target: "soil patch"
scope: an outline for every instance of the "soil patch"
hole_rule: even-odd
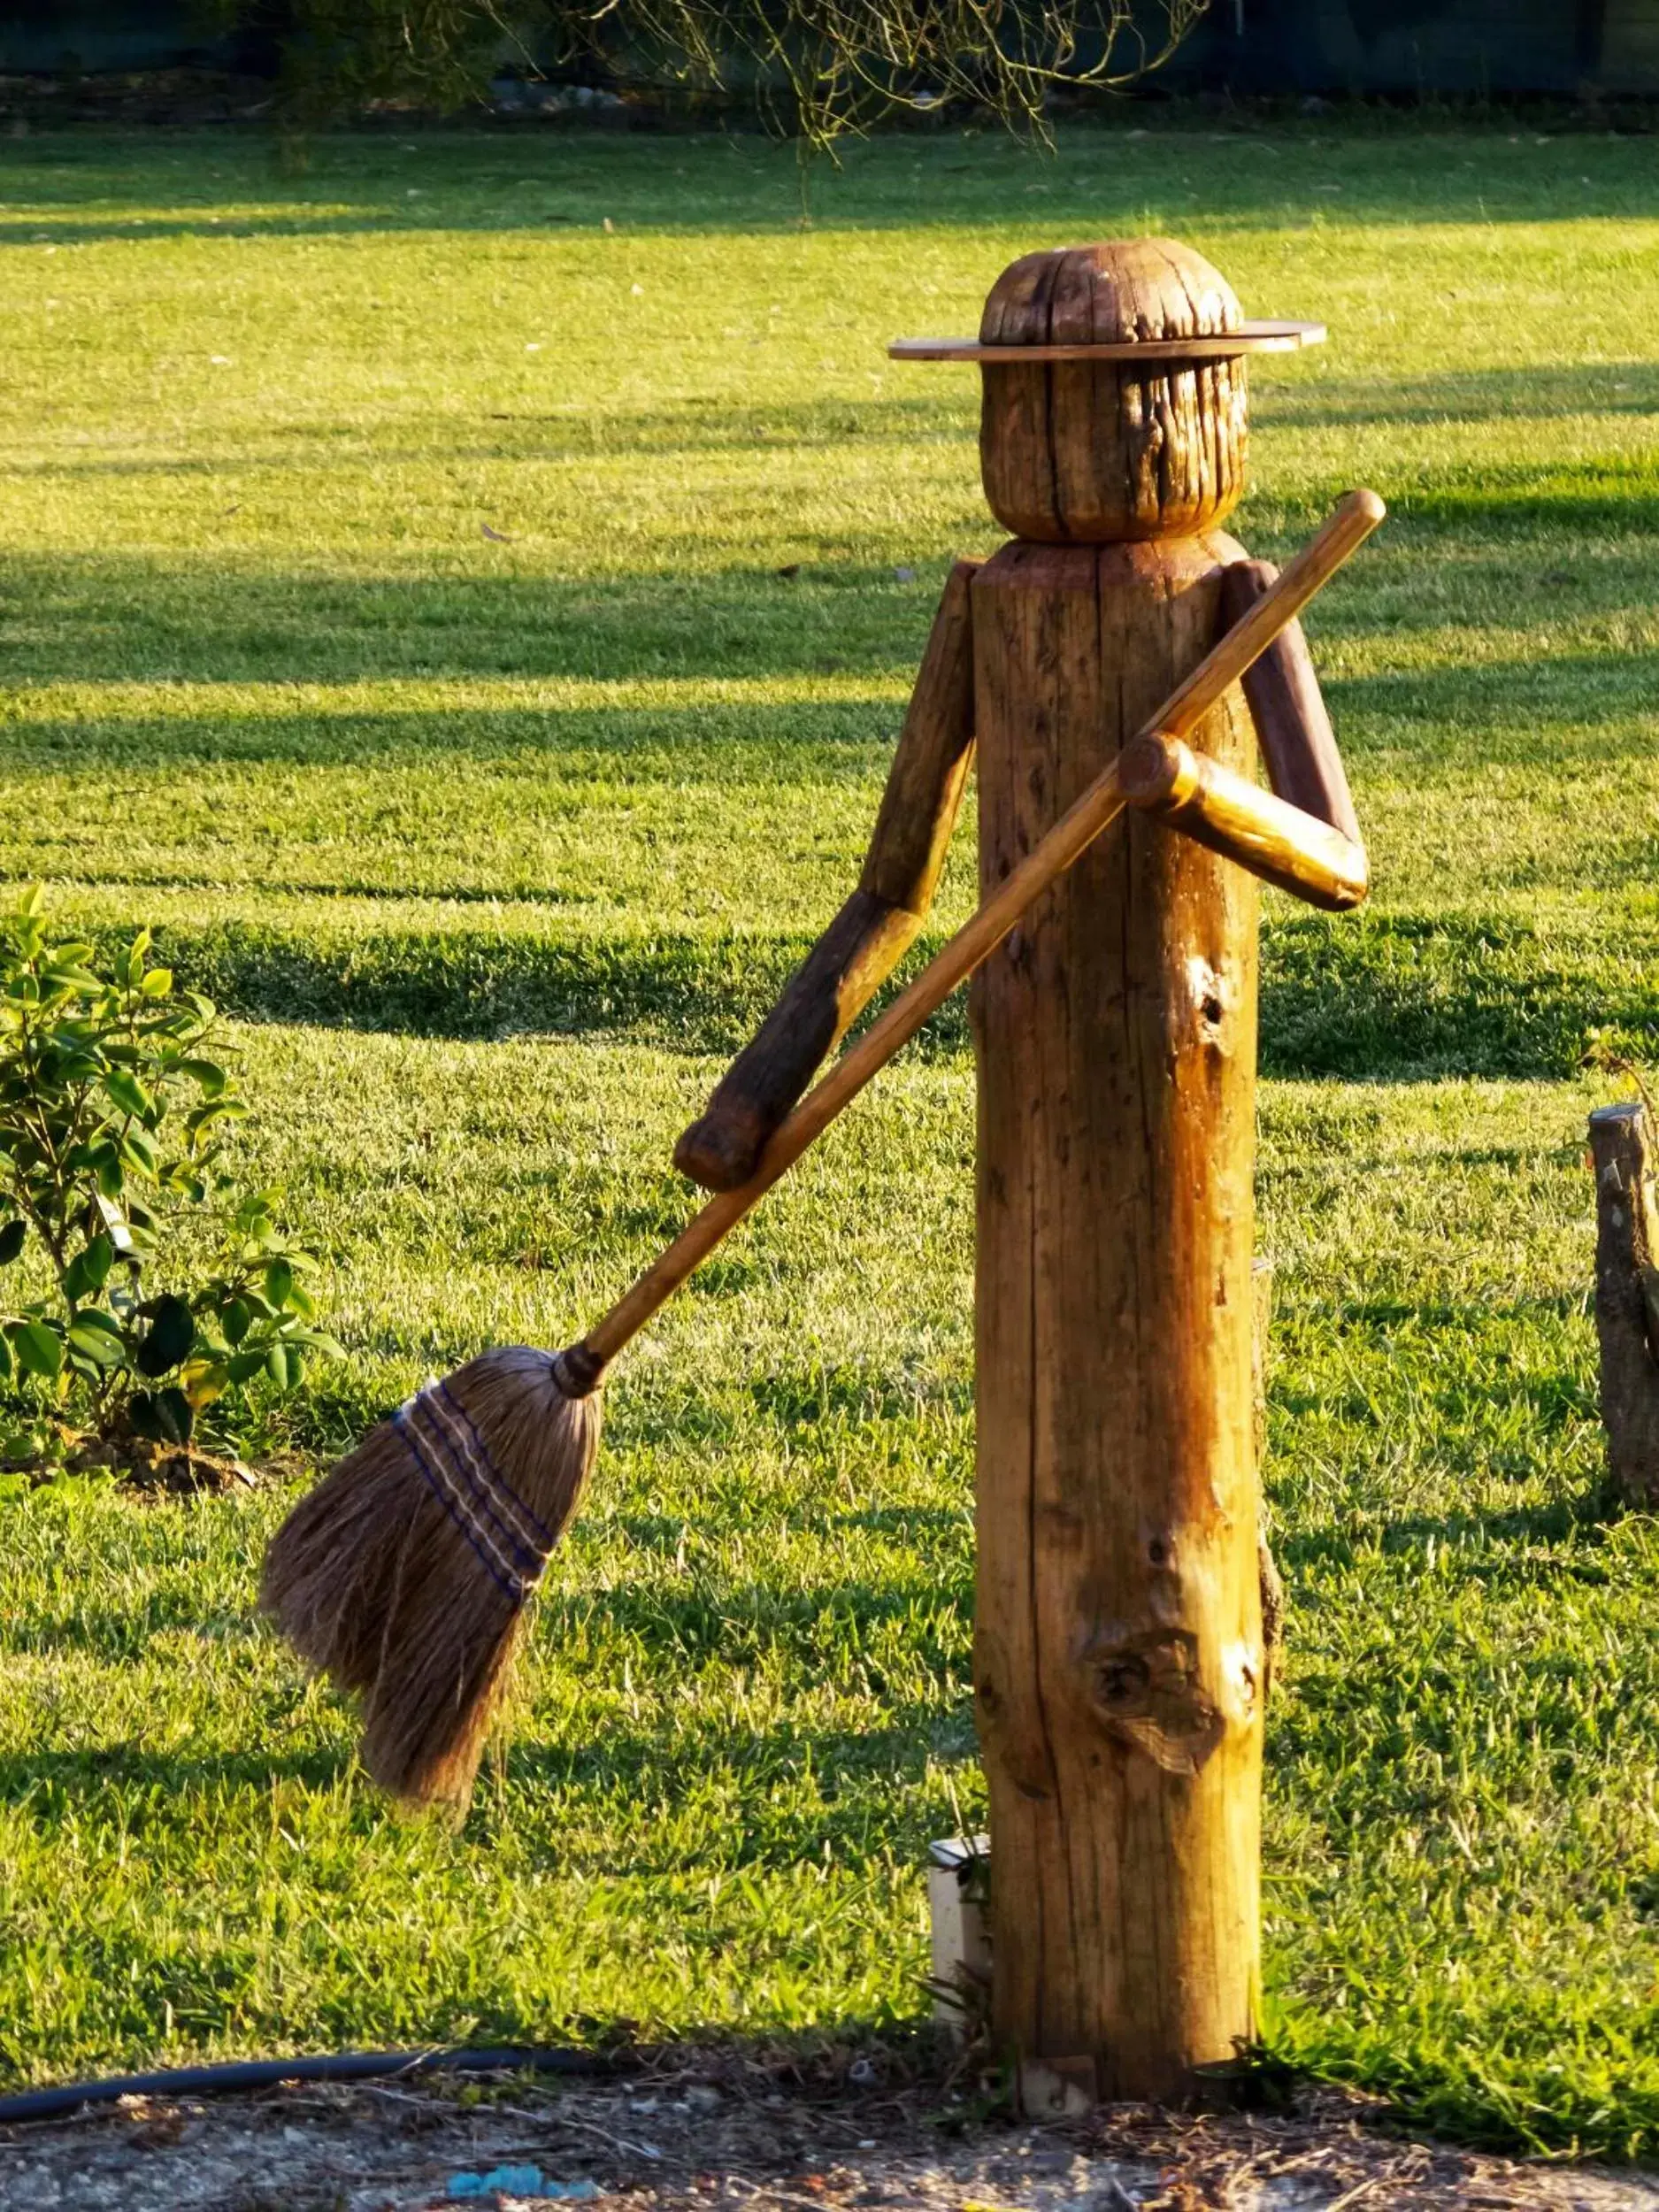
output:
[[[1315,2212],[1544,2208],[1558,2212],[1659,2212],[1659,2185],[1643,2175],[1491,2158],[1386,2131],[1379,2108],[1322,2091],[1284,2116],[1186,2116],[1117,2107],[1075,2122],[1040,2128],[991,2120],[948,2089],[887,2077],[880,2057],[844,2058],[818,2079],[744,2055],[702,2053],[612,2082],[414,2080],[346,2087],[289,2085],[266,2093],[201,2101],[131,2100],[63,2120],[0,2131],[0,2201],[12,2212],[411,2212],[471,2201],[516,2211],[595,2200],[608,2212],[1056,2212],[1073,2206],[1084,2212]]]
[[[130,1434],[104,1440],[89,1432],[64,1430],[51,1449],[0,1458],[0,1475],[21,1477],[27,1485],[38,1487],[71,1475],[110,1473],[135,1494],[165,1496],[224,1494],[234,1490],[259,1488],[263,1481],[296,1472],[299,1463],[272,1463],[262,1469],[252,1468],[242,1460],[198,1447],[160,1442]]]

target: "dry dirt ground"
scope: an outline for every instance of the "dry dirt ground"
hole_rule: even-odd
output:
[[[1514,2163],[1405,2138],[1378,2126],[1379,2110],[1324,2093],[1286,2115],[1192,2118],[1118,2107],[1083,2121],[1038,2129],[984,2118],[948,2090],[883,2078],[878,2061],[856,2059],[815,2078],[799,2070],[706,2054],[601,2083],[415,2081],[338,2088],[291,2085],[260,2095],[167,2103],[150,2099],[0,2131],[0,2207],[11,2212],[422,2212],[454,2200],[517,2209],[596,2196],[603,2212],[1338,2212],[1348,2208],[1555,2208],[1557,2212],[1659,2212],[1659,2180],[1578,2166]],[[506,2165],[535,2168],[543,2178],[534,2193],[450,2194],[453,2179]]]

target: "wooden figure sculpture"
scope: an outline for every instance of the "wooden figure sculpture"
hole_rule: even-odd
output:
[[[1334,908],[1365,895],[1365,856],[1302,633],[1293,626],[1199,726],[1194,748],[1146,737],[1125,752],[1123,787],[1156,804],[1091,849],[981,969],[972,995],[978,1088],[976,1710],[990,1797],[993,2025],[1029,2110],[1191,2094],[1204,2067],[1233,2059],[1256,2028],[1260,1775],[1265,1688],[1250,1379],[1257,904],[1247,840],[1222,833],[1227,772],[1249,776],[1258,741],[1274,792],[1325,826],[1323,889],[1280,872],[1273,879]],[[811,1074],[923,924],[973,755],[978,754],[980,896],[987,897],[1273,576],[1217,527],[1244,491],[1247,355],[1321,338],[1317,326],[1248,323],[1217,271],[1179,242],[1141,239],[1025,256],[991,290],[979,341],[900,341],[895,357],[976,360],[983,370],[982,477],[990,508],[1016,537],[987,561],[954,567],[930,638],[860,884],[675,1150],[680,1167],[710,1189],[740,1186]]]

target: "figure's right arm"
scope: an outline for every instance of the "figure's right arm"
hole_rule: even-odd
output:
[[[735,1188],[748,1180],[769,1137],[798,1101],[816,1070],[908,949],[931,907],[972,762],[973,737],[970,588],[977,563],[962,561],[951,570],[926,649],[857,887],[787,983],[780,999],[714,1091],[702,1116],[681,1136],[672,1157],[688,1178],[711,1191]]]

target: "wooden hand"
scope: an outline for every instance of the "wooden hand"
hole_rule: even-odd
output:
[[[714,1091],[702,1116],[684,1133],[674,1149],[674,1164],[691,1179],[710,1191],[732,1190],[748,1182],[765,1142],[800,1098],[817,1068],[908,949],[930,910],[972,762],[973,734],[969,588],[978,563],[956,563],[945,587],[903,725],[858,887],[790,979],[778,1003]]]

